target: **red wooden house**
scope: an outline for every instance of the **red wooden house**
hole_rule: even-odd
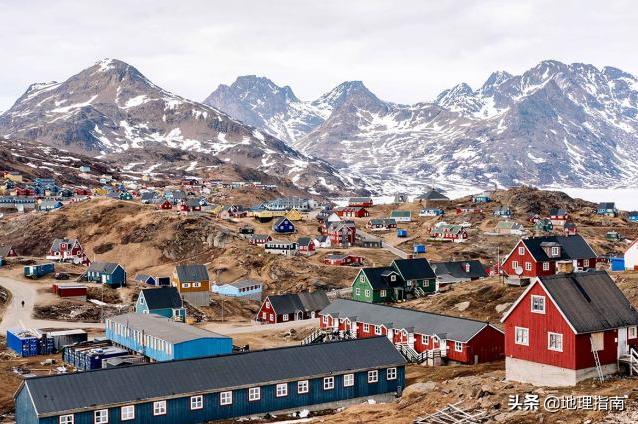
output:
[[[272,241],[272,237],[270,235],[262,234],[253,234],[248,237],[248,239],[250,244],[255,245],[264,245],[267,243]]]
[[[334,213],[338,216],[342,218],[363,218],[369,216],[369,213],[365,208],[361,207],[345,207],[341,208],[335,208]]]
[[[565,236],[570,236],[578,234],[577,227],[575,223],[571,222],[565,222],[563,226],[563,231]]]
[[[577,235],[571,236],[548,236],[524,238],[519,241],[503,262],[502,270],[512,281],[519,280],[528,281],[537,277],[555,275],[559,270],[559,263],[570,264],[576,270],[596,269],[597,255],[581,235]]]
[[[373,199],[368,197],[354,197],[349,199],[348,206],[351,207],[372,207],[373,205]]]
[[[36,193],[33,189],[27,188],[17,188],[15,191],[15,195],[18,196],[34,196],[37,194]]]
[[[315,253],[316,251],[316,247],[314,241],[309,237],[302,237],[298,239],[297,246],[297,252],[304,255],[311,255]]]
[[[330,265],[341,266],[350,266],[363,265],[364,261],[364,257],[354,255],[346,254],[334,254],[329,254],[324,257],[324,264]]]
[[[264,324],[271,324],[290,321],[315,318],[320,311],[330,303],[326,293],[322,291],[310,292],[303,293],[276,295],[267,296],[263,302],[255,318],[255,320]]]
[[[81,299],[86,300],[87,296],[87,286],[83,285],[73,284],[62,284],[56,283],[52,285],[52,292],[62,298],[70,298]]]
[[[173,206],[173,205],[170,201],[166,200],[165,200],[157,207],[162,210],[171,210]]]
[[[72,262],[76,264],[90,265],[90,262],[81,245],[77,239],[55,239],[46,257],[46,259],[64,262]]]
[[[322,227],[322,233],[328,236],[331,240],[331,246],[338,247],[346,247],[354,245],[356,237],[356,227],[353,221],[341,221],[337,222],[332,222],[327,225]]]
[[[638,346],[637,326],[638,322],[638,313],[605,271],[595,271],[541,277],[531,284],[513,305],[502,319],[505,329],[506,379],[547,386],[565,386],[574,385],[580,381],[598,376],[595,356],[599,357],[600,371],[603,375],[615,373],[619,370],[619,364],[625,363],[631,350]]]
[[[2,245],[4,246],[0,246],[0,258],[14,257],[18,257],[16,250],[10,245]]]
[[[494,361],[504,358],[504,333],[489,323],[480,321],[377,304],[343,299],[337,299],[320,312],[319,316],[321,329],[337,331],[349,331],[352,337],[361,338],[380,336],[386,336],[396,345],[414,351],[418,356],[432,350],[445,361],[469,364]]]
[[[549,217],[554,227],[562,227],[566,223],[569,218],[569,214],[567,210],[562,208],[554,208],[550,210],[550,215]]]
[[[87,188],[75,188],[74,193],[79,196],[88,196],[92,194],[91,190]]]

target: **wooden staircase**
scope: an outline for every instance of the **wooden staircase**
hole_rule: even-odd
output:
[[[425,360],[424,355],[417,352],[412,348],[406,344],[399,344],[395,346],[399,352],[405,357],[408,362],[413,363],[417,363],[417,364],[421,363]]]
[[[629,373],[630,376],[638,376],[638,352],[634,348],[630,347],[628,354],[623,356],[619,358],[619,362],[622,362],[628,365]]]

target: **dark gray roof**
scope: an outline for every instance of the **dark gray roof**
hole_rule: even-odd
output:
[[[550,209],[550,216],[564,216],[568,215],[568,213],[566,209],[562,208],[554,208]]]
[[[613,202],[602,202],[598,204],[598,209],[615,209],[615,203]]]
[[[278,295],[273,295],[268,297],[277,314],[282,314],[293,313],[297,311],[302,311],[306,312],[319,311],[329,304],[330,302],[325,292],[321,291]]]
[[[177,265],[176,268],[177,275],[180,282],[196,282],[209,281],[209,276],[207,268],[203,265],[199,264],[187,264],[185,265]]]
[[[418,200],[431,200],[435,201],[436,200],[445,201],[450,200],[448,197],[437,191],[432,189],[433,190],[427,191],[429,192],[424,193],[417,197]]]
[[[101,273],[112,274],[116,269],[120,265],[116,263],[104,262],[94,262],[92,263],[91,263],[87,271],[88,272],[97,272]]]
[[[450,275],[457,278],[482,278],[487,277],[487,273],[482,263],[477,260],[468,260],[466,261],[458,261],[438,262],[432,263],[432,268],[437,276],[438,277],[445,275]],[[466,271],[466,264],[470,264],[469,272]]]
[[[344,318],[349,317],[354,319],[356,316],[356,321],[379,325],[390,324],[396,329],[405,329],[412,328],[414,332],[426,335],[436,335],[443,339],[464,342],[468,341],[489,323],[486,322],[419,311],[409,309],[344,299],[337,299],[321,311],[321,314],[328,314],[334,317]]]
[[[410,280],[427,279],[432,279],[437,278],[435,274],[426,258],[415,258],[413,259],[397,259],[393,261],[392,265],[406,281]]]
[[[86,372],[37,377],[24,381],[39,415],[56,415],[81,408],[133,403],[148,399],[173,397],[177,394],[202,393],[262,385],[282,381],[292,381],[369,369],[385,368],[405,365],[405,360],[386,337],[371,338],[329,343],[324,343],[248,352],[212,357],[110,368]]]
[[[531,237],[523,240],[523,242],[536,261],[559,260],[588,259],[597,258],[596,254],[581,235],[574,235],[572,236],[551,236]],[[557,258],[549,258],[541,246],[543,243],[556,243],[561,246],[561,256]]]
[[[52,244],[51,250],[54,251],[60,251],[61,244],[64,243],[71,245],[74,245],[77,241],[77,239],[59,239],[55,238]]]
[[[393,272],[398,273],[393,267],[366,267],[361,270],[365,275],[368,281],[374,290],[378,290],[387,289],[391,287],[388,275]],[[402,280],[399,282],[402,284],[404,283],[399,274],[398,280]]]
[[[229,338],[229,337],[183,323],[174,321],[169,318],[155,314],[135,313],[129,313],[107,318],[106,321],[110,321],[122,324],[132,329],[143,331],[146,335],[150,335],[173,344],[181,343],[199,339],[210,338]]]
[[[145,283],[150,279],[155,280],[154,277],[151,276],[146,274],[137,274],[134,279],[139,282]]]
[[[628,326],[638,325],[638,313],[610,277],[605,271],[596,271],[567,274],[558,274],[553,276],[540,278],[541,283],[574,328],[579,333],[588,333]]]
[[[142,289],[140,295],[143,295],[149,309],[153,310],[156,309],[181,308],[183,307],[183,303],[179,293],[176,287],[161,287],[159,288],[150,288]]]

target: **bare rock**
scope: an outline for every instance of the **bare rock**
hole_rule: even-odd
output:
[[[508,309],[512,304],[511,302],[507,302],[507,303],[500,304],[495,307],[496,312],[498,313],[502,313]]]
[[[469,301],[465,301],[463,302],[457,303],[455,306],[458,311],[462,312],[468,309],[470,305],[470,303]]]

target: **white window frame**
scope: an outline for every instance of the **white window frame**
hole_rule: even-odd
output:
[[[529,329],[524,327],[517,327],[516,325],[515,330],[515,338],[514,342],[518,345],[529,346]]]
[[[352,373],[348,374],[344,374],[343,377],[343,386],[346,387],[350,387],[354,386],[354,374]]]
[[[563,350],[563,334],[560,333],[548,332],[548,342],[547,346],[548,350],[556,351],[558,352],[562,352]],[[560,345],[561,346],[552,346],[551,339],[552,341],[552,336],[556,336],[556,341],[558,341]]]
[[[533,313],[544,314],[546,313],[546,297],[541,295],[532,295],[531,298],[531,305],[530,305],[532,314]],[[534,302],[536,299],[541,300],[542,298],[542,309],[535,309]]]
[[[203,409],[203,395],[196,395],[190,397],[190,409],[192,410],[196,410]]]
[[[542,270],[543,269],[545,271],[549,271],[550,267],[550,263],[548,262],[543,262]]]
[[[94,411],[94,423],[97,424],[107,424],[109,421],[109,410],[107,409],[100,409],[102,410],[98,410]]]
[[[380,297],[386,297],[387,293],[388,292],[384,289],[382,290],[380,290]]]
[[[356,288],[355,289],[355,295],[358,295],[356,296],[360,295],[360,288],[358,287]]]
[[[397,378],[397,368],[388,368],[386,371],[386,379],[389,380],[396,380]]]
[[[323,325],[324,324],[328,324],[328,317],[327,315],[323,315],[322,318]]]
[[[286,383],[281,383],[276,385],[276,397],[286,397],[288,394],[288,384]]]
[[[231,391],[223,391],[225,392],[220,392],[219,399],[220,406],[231,405],[232,405],[233,401],[233,392]]]
[[[518,254],[521,256],[525,255],[525,247],[521,246],[518,249]]]
[[[532,271],[532,263],[530,262],[525,262],[525,270],[528,271]]]
[[[271,306],[270,301],[268,300],[266,300],[265,305],[266,308],[270,308]]]
[[[191,284],[189,283],[182,283],[182,287],[183,289],[190,288],[191,286]]]
[[[287,314],[283,314],[282,317],[282,319],[284,322],[289,320],[289,315]]]
[[[421,335],[421,340],[422,344],[426,345],[430,343],[430,339],[429,335]]]
[[[590,262],[589,259],[585,259],[584,261],[583,259],[583,267],[589,267],[590,265],[589,266]]]
[[[193,283],[192,284],[193,288],[199,288],[201,287],[201,283],[199,282],[195,282]]]
[[[167,411],[167,404],[166,400],[161,400],[163,401],[155,401],[153,404],[153,416],[157,416],[166,415]]]
[[[120,409],[120,420],[123,421],[131,420],[135,419],[135,405],[125,405],[127,406],[122,406]]]
[[[512,261],[512,267],[515,271],[519,266],[519,265],[518,261]]]
[[[368,371],[368,383],[377,383],[378,381],[378,370],[370,370],[372,371]]]
[[[367,298],[371,296],[369,288],[368,290],[367,288],[364,292],[365,297]]]
[[[369,333],[370,328],[369,330],[369,325],[368,323],[364,323],[363,326],[363,331],[367,333],[368,331]]]
[[[455,341],[455,345],[454,348],[455,352],[462,352],[463,350],[463,343],[461,342]]]
[[[631,326],[627,328],[628,339],[633,339],[638,337],[638,327],[636,326]]]
[[[323,389],[326,390],[330,390],[334,389],[334,377],[324,377],[323,382]]]
[[[297,381],[297,393],[300,394],[308,393],[309,391],[309,381],[307,380]]]
[[[74,415],[72,414],[66,414],[68,415],[63,415],[59,417],[59,424],[74,424]]]
[[[390,276],[390,280],[391,282],[395,282],[396,280],[396,276],[395,274],[391,274]]]
[[[260,400],[261,396],[261,392],[260,387],[253,387],[248,389],[248,400],[251,401],[256,401]]]
[[[552,247],[551,250],[552,257],[555,257],[560,255],[560,247]]]
[[[382,327],[379,325],[375,325],[375,335],[382,335]]]

